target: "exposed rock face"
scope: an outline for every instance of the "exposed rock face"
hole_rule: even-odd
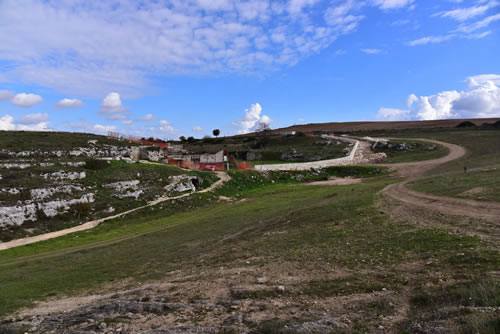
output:
[[[196,191],[196,187],[202,184],[202,179],[196,176],[184,175],[180,175],[176,176],[170,176],[169,179],[171,183],[163,188],[168,192],[181,192],[192,191],[192,192]]]
[[[27,163],[2,163],[4,164],[0,164],[0,168],[3,169],[25,169],[31,167],[31,164]]]
[[[106,188],[111,188],[113,189],[118,193],[114,195],[119,198],[133,197],[137,200],[144,191],[138,188],[140,181],[138,180],[132,180],[130,181],[123,181],[102,185]]]
[[[294,148],[290,148],[289,150],[281,155],[281,159],[287,161],[300,161],[304,160],[304,154],[300,153],[297,152]]]
[[[31,201],[19,202],[19,204],[14,206],[4,206],[0,207],[0,226],[11,225],[20,225],[27,221],[36,221],[41,212],[47,217],[53,217],[59,214],[62,214],[68,211],[72,205],[83,203],[91,203],[95,201],[95,197],[93,193],[88,193],[79,198],[76,198],[68,200],[57,200],[46,202],[37,202]]]
[[[60,172],[48,173],[42,173],[41,175],[44,179],[61,180],[75,180],[82,179],[86,177],[86,173],[84,172],[72,172],[58,171]]]

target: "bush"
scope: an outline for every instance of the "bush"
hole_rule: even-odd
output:
[[[455,127],[458,128],[463,128],[469,127],[473,127],[477,126],[473,123],[469,121],[466,121],[462,122]]]

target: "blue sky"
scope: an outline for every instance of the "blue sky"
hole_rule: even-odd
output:
[[[102,133],[113,130],[133,135],[177,138],[181,135],[202,137],[218,127],[225,136],[252,131],[261,121],[274,128],[303,123],[366,120],[400,120],[475,117],[500,117],[500,0],[450,0],[434,1],[412,0],[261,0],[257,1],[201,0],[84,1],[79,0],[0,0],[0,130],[22,129],[80,131]]]

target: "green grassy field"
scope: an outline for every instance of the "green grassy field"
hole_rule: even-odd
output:
[[[122,147],[125,146],[131,146],[130,142],[122,141],[112,140],[102,136],[93,134],[83,133],[55,132],[14,131],[0,131],[0,148],[1,148],[16,152],[28,150],[67,150],[74,149],[78,147],[87,147],[89,140],[97,140],[99,145],[105,144]]]
[[[483,200],[500,201],[500,166],[497,165],[490,170],[486,168],[482,169],[469,170],[467,173],[457,173],[450,175],[437,176],[428,178],[414,182],[409,185],[412,189],[422,192],[431,193],[437,195]]]
[[[415,291],[415,298],[429,298],[442,292],[429,290],[425,285],[427,270],[415,273],[400,269],[411,263],[426,262],[431,263],[429,270],[443,272],[453,280],[464,280],[474,286],[475,281],[500,265],[499,254],[484,247],[478,237],[457,235],[442,229],[421,228],[411,224],[393,222],[376,207],[377,192],[393,181],[385,176],[369,177],[360,185],[336,187],[315,187],[298,185],[289,175],[276,175],[274,179],[258,180],[253,173],[239,172],[233,182],[217,192],[246,199],[229,203],[217,200],[217,194],[202,194],[197,202],[186,201],[174,209],[187,212],[173,214],[168,211],[169,205],[106,223],[95,229],[36,244],[0,252],[0,314],[5,315],[19,308],[49,297],[98,292],[103,285],[126,280],[133,286],[137,282],[155,280],[174,270],[195,266],[201,270],[223,266],[237,266],[252,258],[259,258],[262,264],[285,261],[318,267],[317,273],[309,280],[290,287],[288,293],[280,297],[273,293],[258,292],[240,296],[238,298],[323,298],[390,289],[392,291]],[[353,272],[351,276],[336,280],[322,278],[325,266]],[[374,303],[370,307],[378,309],[385,306]],[[430,307],[417,305],[416,310]],[[462,289],[466,296],[471,291]]]

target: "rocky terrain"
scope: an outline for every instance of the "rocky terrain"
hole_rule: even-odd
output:
[[[69,146],[64,149],[55,149],[47,145],[35,145],[32,149],[0,148],[0,241],[6,241],[21,237],[52,231],[80,224],[90,220],[135,207],[158,198],[188,191],[194,191],[203,185],[203,177],[195,175],[184,175],[184,171],[166,166],[164,170],[156,166],[143,166],[130,159],[130,147],[125,143],[109,143],[102,139],[89,139],[76,146]],[[157,150],[150,150],[152,160],[156,160]],[[210,185],[208,179],[204,187]],[[57,134],[53,139],[57,142]]]

